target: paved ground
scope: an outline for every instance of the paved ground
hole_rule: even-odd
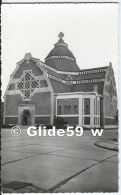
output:
[[[2,129],[2,178],[3,192],[118,192],[118,152],[97,147],[95,144],[96,142],[101,141],[106,142],[110,140],[116,135],[116,131],[107,130],[103,134],[101,138],[97,137],[93,137],[90,131],[85,131],[83,136],[81,137],[74,136],[70,137],[66,136],[62,137],[40,137],[36,136],[34,137],[30,137],[26,134],[25,128],[19,137],[12,136],[9,129]]]

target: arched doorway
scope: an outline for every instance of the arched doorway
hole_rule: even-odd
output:
[[[29,110],[24,110],[22,116],[22,125],[25,126],[31,125],[31,114]]]

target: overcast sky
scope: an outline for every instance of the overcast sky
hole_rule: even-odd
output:
[[[22,59],[26,53],[31,52],[32,56],[41,60],[44,61],[44,59],[53,47],[58,40],[58,34],[61,30],[64,34],[64,40],[68,45],[69,48],[73,53],[77,61],[77,63],[80,69],[107,66],[111,60],[114,69],[116,81],[118,84],[118,4],[109,3],[107,4],[90,4],[39,4],[29,5],[27,4],[23,5],[19,4],[13,5],[2,5],[2,90],[3,96],[9,80],[10,75],[16,67],[16,63]]]

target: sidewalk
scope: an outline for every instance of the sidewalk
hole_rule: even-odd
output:
[[[118,142],[114,141],[106,141],[108,142],[102,141],[98,141],[100,142],[96,142],[95,144],[98,148],[99,147],[110,150],[117,151],[118,151]]]

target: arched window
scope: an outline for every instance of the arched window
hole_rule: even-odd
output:
[[[78,114],[78,109],[76,104],[74,107],[74,114]]]
[[[71,114],[71,106],[69,104],[68,109],[68,114]]]
[[[64,114],[68,114],[68,109],[66,105],[64,108]]]

